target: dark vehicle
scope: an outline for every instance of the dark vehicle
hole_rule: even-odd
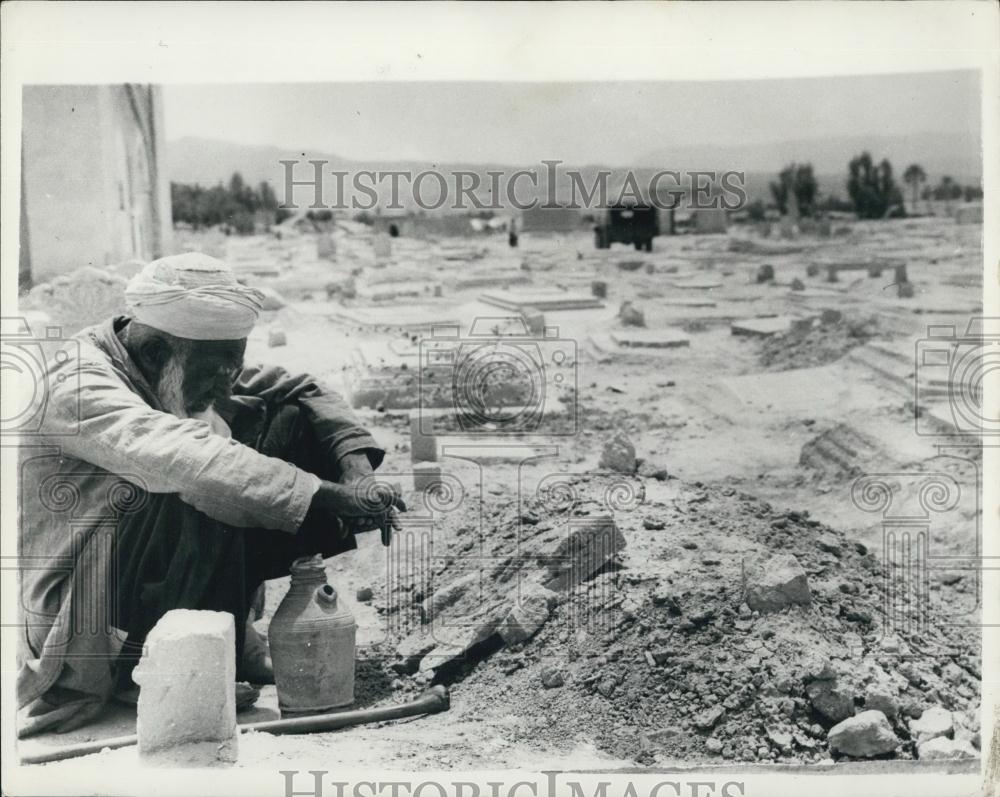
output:
[[[603,221],[595,227],[595,246],[600,249],[609,248],[611,244],[617,242],[634,245],[637,250],[652,251],[653,238],[660,233],[657,208],[649,205],[634,204],[609,207],[604,213]]]

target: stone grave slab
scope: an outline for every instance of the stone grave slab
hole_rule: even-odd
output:
[[[688,290],[708,290],[721,288],[723,283],[721,281],[710,279],[691,279],[689,280],[682,280],[672,281],[669,283],[671,287]]]
[[[328,304],[330,315],[336,319],[367,327],[386,327],[410,330],[429,330],[438,325],[457,326],[461,322],[447,311],[432,305],[418,305],[367,307],[355,307],[347,308]]]
[[[690,338],[683,330],[676,328],[669,328],[656,330],[651,329],[641,330],[612,331],[611,336],[612,340],[619,346],[626,348],[661,349],[682,347],[690,345]]]
[[[545,312],[549,311],[603,308],[605,303],[585,292],[572,292],[556,290],[541,289],[532,290],[487,291],[479,296],[480,301],[490,305],[517,312],[522,308],[529,308]]]
[[[755,337],[765,337],[789,331],[796,319],[788,315],[768,318],[756,318],[733,321],[730,327],[733,335]]]

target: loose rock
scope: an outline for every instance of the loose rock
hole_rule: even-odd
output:
[[[909,728],[911,736],[917,744],[939,737],[952,736],[953,732],[953,722],[951,712],[939,706],[935,706],[924,711],[920,718],[909,721]]]
[[[542,685],[547,689],[557,688],[563,686],[565,682],[565,678],[562,672],[556,668],[548,668],[542,672],[541,677]]]
[[[960,758],[974,758],[978,756],[978,751],[965,739],[950,739],[940,736],[917,744],[917,755],[922,760],[942,760]]]
[[[811,595],[805,572],[794,556],[786,553],[773,556],[763,556],[743,561],[745,601],[752,610],[767,613],[775,612],[792,605],[810,606],[811,602]]]
[[[713,728],[725,714],[725,710],[721,705],[717,705],[702,712],[695,717],[693,721],[697,728],[705,730]]]
[[[806,691],[812,706],[821,714],[833,722],[839,722],[848,718],[854,713],[853,695],[847,690],[839,685],[836,680],[816,680],[807,685]]]
[[[627,435],[623,430],[618,430],[612,438],[605,442],[599,463],[600,468],[611,470],[622,473],[630,474],[635,473],[637,466],[634,446]]]
[[[898,747],[900,741],[893,731],[889,721],[881,711],[868,710],[840,722],[829,731],[827,738],[831,751],[859,758],[868,758],[892,752]]]

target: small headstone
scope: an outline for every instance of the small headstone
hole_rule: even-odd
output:
[[[620,307],[618,315],[619,319],[623,325],[630,326],[645,327],[644,313],[640,310],[632,305],[631,301],[624,301]]]
[[[596,280],[591,283],[591,290],[594,297],[603,299],[607,298],[607,282],[598,280]]]
[[[437,462],[437,441],[435,435],[426,433],[421,428],[421,418],[418,413],[410,418],[410,450],[412,462]]]
[[[268,338],[267,343],[268,347],[273,348],[287,345],[287,338],[285,332],[280,329],[270,329],[268,332]]]
[[[756,281],[758,284],[770,282],[773,282],[775,277],[774,267],[770,264],[763,264],[758,268],[756,276]]]
[[[316,241],[317,255],[318,259],[336,260],[337,254],[337,249],[336,240],[330,233],[323,233],[318,236]]]
[[[133,674],[133,679],[140,687],[137,709],[137,732],[139,755],[145,757],[173,754],[182,758],[186,765],[192,765],[234,761],[237,753],[237,737],[235,690],[235,629],[233,615],[223,612],[185,610],[168,611],[147,635],[142,659]]]
[[[522,317],[530,334],[540,338],[545,337],[545,320],[543,312],[526,309],[522,311]]]

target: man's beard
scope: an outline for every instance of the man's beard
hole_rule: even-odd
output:
[[[157,391],[159,400],[165,411],[180,418],[186,418],[199,415],[206,410],[195,411],[191,409],[184,389],[185,371],[181,358],[173,355],[165,365],[160,378]]]

